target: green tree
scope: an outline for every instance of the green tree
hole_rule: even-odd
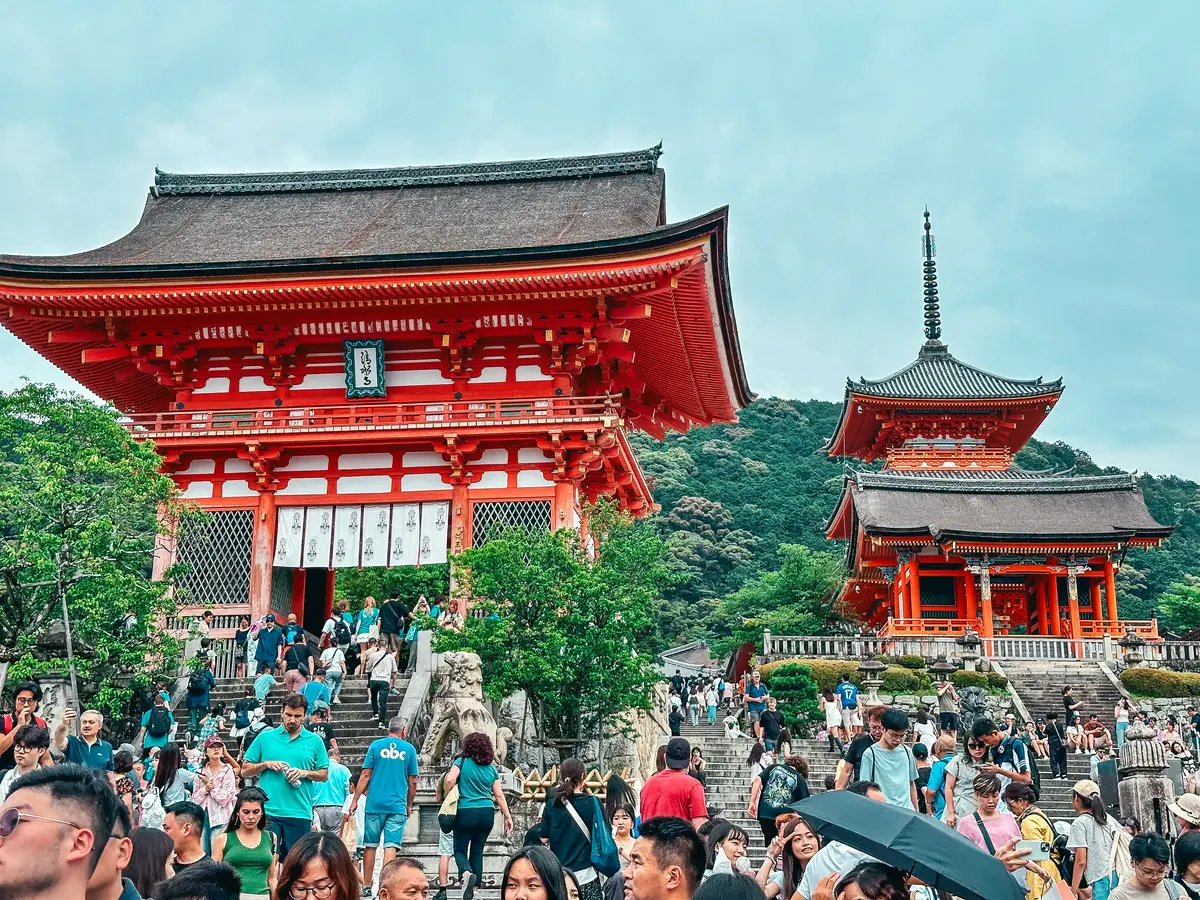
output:
[[[777,634],[826,634],[843,618],[835,608],[834,600],[846,574],[840,555],[830,551],[815,551],[801,545],[784,545],[779,548],[780,569],[760,576],[724,598],[710,618],[709,629],[715,636],[712,645],[717,655],[729,655],[744,643],[761,641],[763,629],[768,629]]]
[[[574,531],[542,532],[508,531],[454,560],[456,579],[482,617],[470,616],[463,632],[439,632],[437,650],[468,649],[481,655],[487,694],[496,700],[519,690],[530,700],[538,733],[573,750],[600,734],[600,726],[622,710],[648,707],[659,675],[651,647],[653,632],[652,608],[672,578],[662,541],[653,530],[601,504],[589,510],[588,523],[598,548],[595,559],[589,558]]]
[[[119,422],[116,411],[51,387],[29,384],[11,393],[0,393],[0,677],[21,678],[66,668],[61,620],[64,597],[72,624],[75,662],[82,699],[118,720],[131,714],[131,703],[178,654],[179,644],[157,627],[176,610],[169,593],[170,582],[150,579],[160,504],[172,505],[174,489],[171,480],[160,473],[161,459],[150,444],[135,442]]]
[[[779,666],[770,672],[768,684],[771,696],[778,700],[778,708],[783,715],[786,725],[796,737],[811,734],[813,724],[819,720],[820,712],[817,698],[819,690],[810,667],[796,663],[789,663]]]
[[[399,598],[411,607],[420,596],[424,595],[432,605],[440,598],[445,598],[449,591],[449,564],[418,566],[398,566],[391,568],[374,567],[359,569],[342,569],[337,571],[334,590],[336,599],[350,600],[352,610],[356,612],[362,607],[363,601],[367,596],[373,596],[379,604],[388,597]]]
[[[1177,633],[1187,632],[1200,627],[1200,577],[1185,575],[1183,581],[1172,584],[1167,591],[1159,596],[1158,609],[1162,615],[1168,628]]]

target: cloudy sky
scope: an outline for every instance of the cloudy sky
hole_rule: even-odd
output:
[[[135,225],[156,165],[168,171],[234,171],[405,165],[563,155],[641,148],[664,140],[669,218],[679,220],[728,203],[731,208],[731,269],[743,350],[756,393],[839,400],[846,375],[880,377],[911,361],[921,341],[920,212],[929,204],[937,235],[945,339],[958,358],[1011,377],[1065,377],[1068,391],[1039,434],[1087,449],[1099,463],[1200,478],[1200,409],[1197,211],[1200,207],[1200,3],[1010,2],[1001,4],[640,2],[268,3],[146,4],[109,2],[0,5],[0,253],[67,253],[110,242]],[[68,378],[0,331],[0,390],[14,387],[22,376],[68,384]]]

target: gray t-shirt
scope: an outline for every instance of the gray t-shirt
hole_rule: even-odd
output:
[[[864,752],[859,770],[862,779],[878,783],[889,804],[908,809],[913,810],[911,785],[917,778],[917,771],[914,758],[910,749],[902,744],[890,750],[884,748],[880,742],[872,745]]]
[[[943,693],[938,694],[938,707],[939,713],[956,713],[957,710],[951,689],[948,689]]]
[[[1083,876],[1089,885],[1111,874],[1109,859],[1111,851],[1112,833],[1107,825],[1103,826],[1098,824],[1092,814],[1086,813],[1078,816],[1071,824],[1068,837],[1067,845],[1069,849],[1087,848],[1087,858]]]
[[[1141,889],[1133,882],[1122,882],[1109,893],[1110,900],[1171,900],[1171,894],[1168,889],[1165,882],[1157,885],[1154,890],[1146,891]]]

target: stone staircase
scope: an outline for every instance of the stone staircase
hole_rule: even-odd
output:
[[[750,794],[750,780],[746,761],[751,744],[745,740],[732,741],[726,738],[721,725],[701,725],[693,727],[684,725],[681,734],[695,746],[700,746],[706,761],[706,797],[711,807],[721,807],[720,817],[740,825],[750,836],[748,854],[756,867],[760,864],[766,851],[759,824],[747,816],[746,809]],[[1037,759],[1041,782],[1040,807],[1052,821],[1073,819],[1075,815],[1071,805],[1071,788],[1076,781],[1090,777],[1090,756],[1072,753],[1068,755],[1068,779],[1063,781],[1051,779],[1049,759]],[[809,763],[808,785],[811,793],[816,794],[824,790],[825,777],[836,773],[839,755],[830,752],[828,745],[814,740],[800,740],[794,743],[795,748]],[[1078,695],[1081,688],[1072,683]]]
[[[1004,671],[1031,716],[1039,718],[1052,711],[1059,713],[1059,721],[1065,726],[1065,710],[1062,700],[1062,688],[1071,685],[1076,702],[1081,704],[1078,710],[1084,720],[1091,714],[1097,714],[1112,734],[1114,727],[1113,709],[1124,696],[1095,661],[1004,661]]]
[[[340,697],[341,703],[331,706],[332,721],[343,763],[353,771],[360,767],[370,742],[386,734],[371,713],[367,680],[353,678],[344,680]],[[232,727],[234,705],[245,697],[245,689],[252,679],[220,679],[211,694],[210,702],[224,704],[227,725]],[[280,683],[271,690],[264,705],[266,713],[276,725],[280,724],[282,701],[286,693]],[[389,702],[389,717],[399,711],[407,680],[398,678]],[[186,696],[173,712],[180,723],[180,737],[186,732],[187,713]],[[228,738],[228,730],[223,734]]]

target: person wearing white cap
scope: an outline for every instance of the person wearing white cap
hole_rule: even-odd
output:
[[[1175,802],[1168,805],[1169,811],[1174,815],[1180,836],[1188,832],[1200,832],[1200,796],[1188,793],[1178,797]]]
[[[1106,813],[1098,784],[1089,778],[1075,783],[1072,792],[1072,807],[1078,815],[1071,825],[1067,843],[1068,848],[1074,851],[1074,865],[1070,880],[1071,890],[1077,898],[1085,897],[1087,889],[1080,886],[1085,879],[1090,891],[1091,900],[1107,900],[1111,889],[1112,871],[1110,860],[1113,837],[1117,825]]]

